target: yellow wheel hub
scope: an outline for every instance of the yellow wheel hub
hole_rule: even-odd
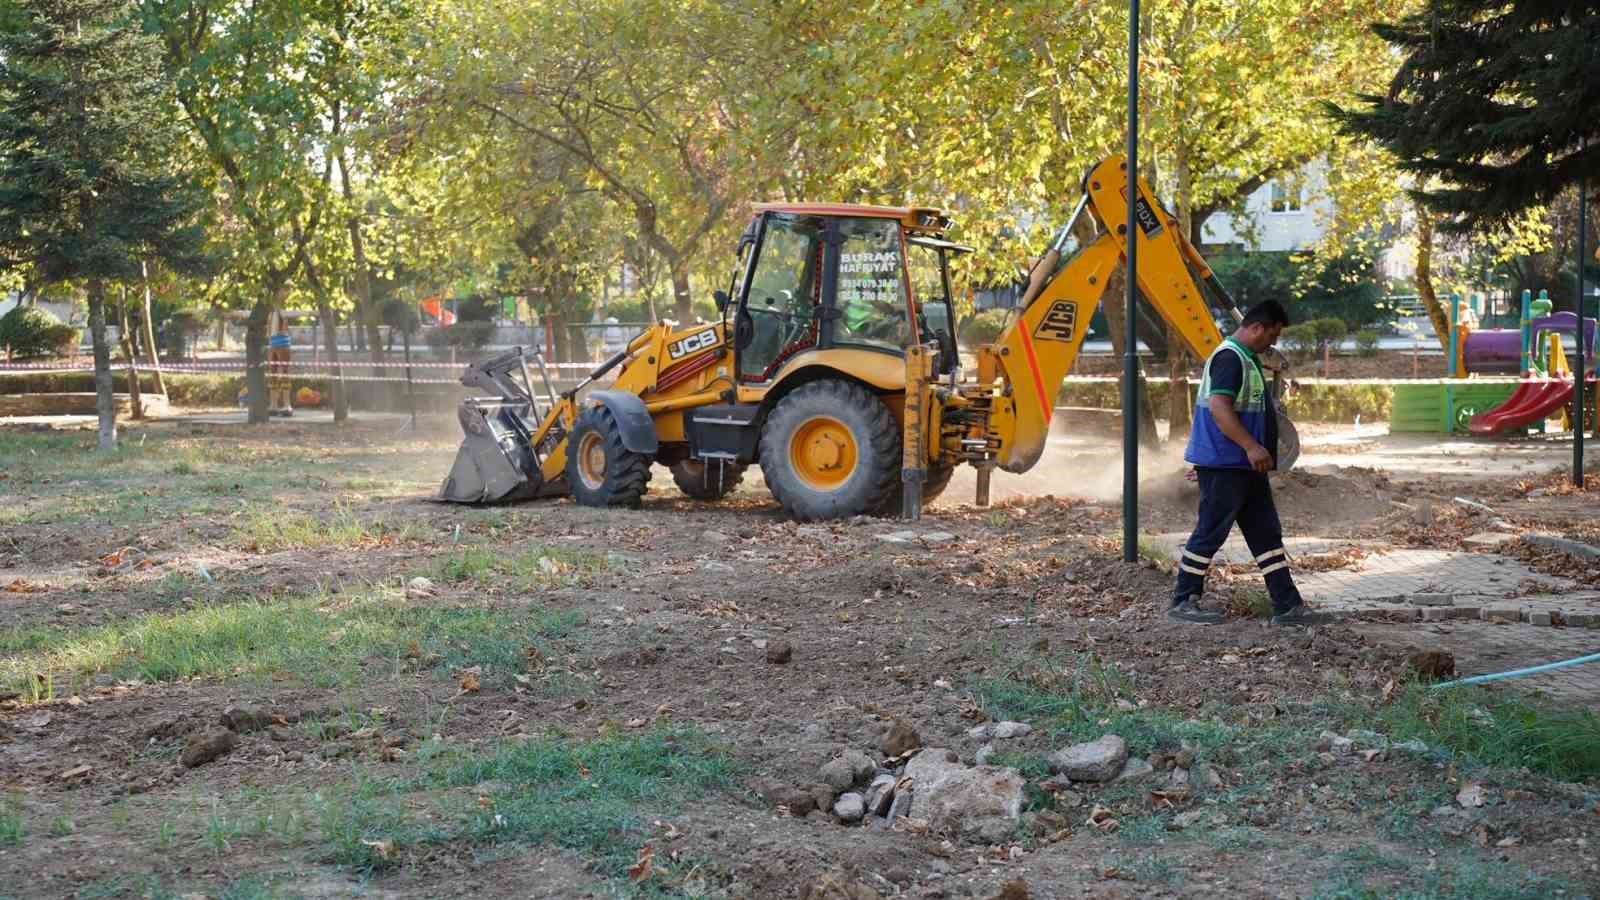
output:
[[[858,446],[847,425],[829,416],[816,416],[802,423],[795,431],[789,446],[789,457],[792,469],[803,483],[815,490],[830,491],[841,487],[855,471],[858,461]]]
[[[592,490],[599,490],[604,484],[606,468],[606,458],[604,444],[601,435],[595,432],[588,432],[581,438],[577,451],[578,472],[586,487]]]

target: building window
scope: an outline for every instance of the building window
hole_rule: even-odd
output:
[[[1280,180],[1275,180],[1270,185],[1270,210],[1275,213],[1292,212],[1299,212],[1302,208],[1302,192],[1299,186],[1293,185]]]

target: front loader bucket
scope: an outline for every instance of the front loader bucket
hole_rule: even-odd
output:
[[[438,500],[472,504],[491,503],[533,498],[540,494],[543,483],[522,433],[526,430],[517,428],[516,412],[508,406],[485,408],[466,400],[458,411],[464,437],[451,469],[441,487]]]

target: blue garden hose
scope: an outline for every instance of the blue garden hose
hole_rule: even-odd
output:
[[[1572,659],[1544,664],[1526,668],[1469,677],[1432,685],[1433,690],[1454,686],[1476,684],[1540,673],[1596,661],[1600,661],[1600,652]]]

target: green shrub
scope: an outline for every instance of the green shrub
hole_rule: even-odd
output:
[[[18,306],[0,317],[0,345],[8,348],[14,357],[60,356],[69,354],[77,345],[79,330],[63,323],[47,310],[34,306]]]
[[[482,321],[458,321],[455,325],[430,328],[425,335],[425,340],[428,346],[435,351],[444,351],[453,347],[460,350],[474,351],[480,350],[489,343],[495,333],[495,326],[492,322]]]
[[[1380,334],[1373,329],[1363,329],[1356,332],[1355,341],[1357,355],[1363,357],[1372,357],[1378,354]]]
[[[976,347],[993,342],[999,335],[1006,322],[1008,310],[995,309],[980,312],[969,318],[960,326],[960,342],[969,347]]]
[[[1310,320],[1301,324],[1288,327],[1282,332],[1282,342],[1289,348],[1291,355],[1301,360],[1321,354],[1326,347],[1341,342],[1348,333],[1348,327],[1342,319],[1327,317]]]

